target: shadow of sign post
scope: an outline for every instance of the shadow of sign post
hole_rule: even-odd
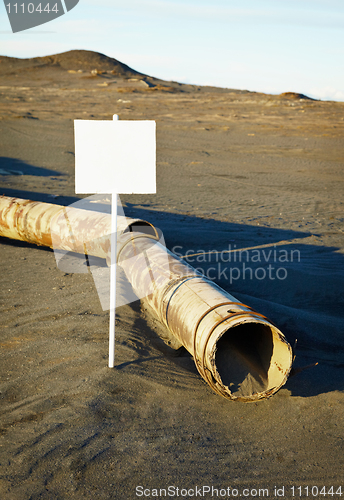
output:
[[[155,121],[118,121],[118,115],[114,115],[113,121],[79,120],[74,120],[75,130],[75,194],[111,194],[111,254],[110,277],[110,314],[109,337],[109,367],[114,368],[116,288],[116,263],[117,223],[117,198],[119,193],[131,194],[156,193],[156,139],[155,135],[156,125]]]

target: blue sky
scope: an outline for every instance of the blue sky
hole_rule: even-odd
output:
[[[80,0],[77,6],[62,17],[33,29],[13,34],[7,16],[4,3],[0,3],[0,54],[24,58],[47,55],[74,49],[94,50],[115,58],[142,72],[168,80],[273,93],[288,91],[300,92],[318,98],[344,101],[344,0],[182,0]]]

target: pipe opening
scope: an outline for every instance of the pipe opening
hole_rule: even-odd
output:
[[[136,232],[144,234],[148,236],[151,236],[156,237],[157,233],[154,227],[150,224],[144,221],[138,221],[131,223],[128,227],[124,232],[124,233],[131,232],[135,233]]]
[[[217,342],[217,349],[215,355],[215,364],[223,385],[228,387],[233,396],[238,397],[249,397],[266,391],[276,386],[275,381],[269,380],[269,372],[274,349],[273,335],[271,328],[267,325],[256,323],[243,323],[227,330]]]

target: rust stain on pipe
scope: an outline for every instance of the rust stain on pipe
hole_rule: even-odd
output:
[[[160,242],[157,230],[147,222],[118,216],[117,230],[118,246],[117,258],[137,296],[142,297],[158,318],[168,329],[179,344],[184,346],[192,355],[199,373],[218,395],[237,401],[256,401],[273,395],[287,380],[293,361],[292,349],[281,331],[263,315],[256,312],[219,287],[169,251]],[[110,215],[91,211],[0,196],[0,235],[33,243],[75,252],[89,254],[109,260],[110,250]]]

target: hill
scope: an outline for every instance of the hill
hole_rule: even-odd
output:
[[[117,84],[120,91],[142,91],[146,90],[174,92],[181,92],[197,91],[206,92],[210,90],[214,92],[221,93],[230,91],[235,94],[262,95],[264,94],[244,90],[185,84],[164,80],[139,72],[118,60],[97,52],[86,50],[72,50],[61,53],[42,57],[26,58],[17,58],[5,56],[0,56],[0,70],[1,86],[16,86],[21,85],[34,86],[61,85],[67,87],[86,87],[94,85],[106,86]],[[277,96],[268,97],[283,100],[300,100],[311,99],[304,95],[293,92],[285,92]],[[125,84],[125,89],[119,86]],[[131,82],[127,80],[136,80]]]
[[[119,76],[127,77],[140,76],[146,76],[123,63],[115,59],[100,53],[86,50],[73,50],[63,53],[47,56],[23,59],[4,56],[0,56],[0,75],[7,74],[24,70],[49,68],[59,68],[67,70],[74,70],[91,71],[95,69],[102,71],[110,72]]]

